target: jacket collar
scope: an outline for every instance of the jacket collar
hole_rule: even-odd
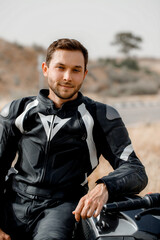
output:
[[[47,89],[41,89],[37,97],[38,101],[42,104],[45,109],[50,109],[50,110],[53,114],[57,114],[59,112],[63,111],[67,111],[72,110],[72,111],[83,102],[84,97],[81,92],[78,93],[78,97],[74,100],[70,101],[64,103],[60,109],[57,109],[55,106],[54,102],[50,99],[48,98],[49,92],[49,90]]]

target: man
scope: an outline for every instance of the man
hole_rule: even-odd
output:
[[[127,131],[119,115],[116,110],[109,106],[92,100],[82,95],[79,90],[87,74],[88,53],[84,46],[76,40],[70,39],[60,39],[51,44],[47,51],[46,62],[43,62],[42,67],[44,76],[48,79],[49,90],[41,90],[38,97],[27,97],[14,101],[8,105],[1,111],[0,120],[0,137],[1,147],[0,151],[1,215],[1,223],[0,240],[5,239],[10,239],[14,240],[21,239],[48,240],[57,239],[62,240],[71,239],[75,221],[79,221],[81,217],[84,219],[92,216],[96,217],[100,212],[104,204],[111,198],[140,192],[147,185],[147,177],[143,166],[134,153]],[[105,176],[97,181],[96,187],[87,193],[87,177],[95,168],[98,164],[98,160],[101,154],[107,159],[115,170],[107,176]],[[16,173],[10,174],[8,181],[5,182],[5,177],[17,152],[18,152],[18,159],[15,167]]]

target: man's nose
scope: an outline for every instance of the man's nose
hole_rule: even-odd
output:
[[[71,72],[70,70],[66,70],[64,73],[64,80],[69,81],[73,80],[72,79]]]

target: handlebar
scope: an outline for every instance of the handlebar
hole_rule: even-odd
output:
[[[125,201],[124,201],[109,203],[103,206],[103,212],[110,212],[125,211],[132,210],[140,208],[149,208],[160,207],[160,195],[159,193],[156,193],[152,194],[146,194],[143,198],[133,199],[129,199]]]

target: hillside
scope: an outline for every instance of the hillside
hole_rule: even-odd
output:
[[[102,98],[111,97],[116,97],[140,95],[154,95],[159,93],[160,85],[160,59],[141,59],[137,60],[139,63],[140,69],[138,70],[129,69],[125,66],[119,67],[115,66],[115,60],[111,59],[104,59],[97,61],[90,61],[88,65],[88,69],[89,71],[83,86],[82,91],[86,94],[93,94],[97,96]],[[45,53],[45,50],[40,47],[35,46],[29,47],[22,46],[16,43],[10,43],[4,40],[0,39],[0,102],[5,100],[3,98],[12,99],[27,95],[37,94],[39,89],[39,85],[38,58],[41,55]],[[46,85],[45,80],[43,80],[44,88]]]
[[[153,95],[159,93],[160,85],[160,60],[154,59],[135,59],[134,62],[138,63],[138,69],[134,69],[134,65],[129,68],[127,66],[127,61],[125,62],[121,58],[120,62],[124,62],[124,65],[118,64],[118,60],[112,59],[105,59],[100,61],[94,62],[90,62],[88,69],[89,70],[88,75],[86,81],[83,86],[83,91],[91,92],[100,94],[101,96],[118,97],[124,96],[147,95]]]
[[[34,94],[37,90],[38,86],[38,76],[37,61],[38,53],[39,55],[42,51],[37,50],[32,47],[24,47],[15,43],[10,43],[1,39],[0,40],[0,94],[0,102],[5,97],[11,99],[23,96],[24,95],[30,94]]]

